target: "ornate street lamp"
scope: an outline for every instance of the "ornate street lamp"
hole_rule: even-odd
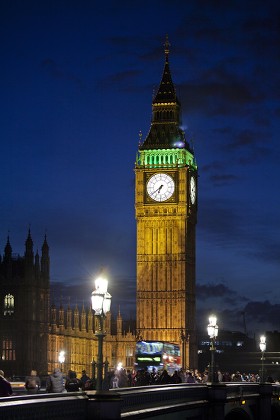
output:
[[[60,352],[58,358],[60,364],[61,372],[63,372],[63,364],[65,361],[65,351],[63,350],[61,351]]]
[[[264,359],[264,354],[266,350],[266,338],[263,334],[260,338],[260,342],[259,344],[260,350],[262,354],[261,361],[261,383],[265,382],[264,381],[264,363],[265,357]]]
[[[111,303],[111,295],[107,292],[108,284],[108,280],[101,276],[95,280],[95,284],[96,290],[93,291],[91,296],[92,304],[92,308],[95,312],[98,322],[98,331],[95,332],[95,336],[97,337],[98,341],[97,371],[97,375],[96,390],[101,392],[102,388],[103,366],[103,339],[106,335],[103,327],[103,323],[107,313],[110,311]]]
[[[216,382],[215,381],[215,377],[214,373],[215,367],[215,350],[216,352],[215,343],[215,339],[216,339],[218,335],[218,331],[217,318],[214,314],[209,317],[209,323],[207,329],[208,334],[211,341],[210,350],[211,354],[210,375],[209,381],[212,383]]]

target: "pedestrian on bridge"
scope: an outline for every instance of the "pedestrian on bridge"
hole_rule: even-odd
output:
[[[4,373],[1,369],[0,371],[0,397],[6,397],[12,395],[13,392],[12,389],[10,382],[4,377]]]
[[[46,385],[46,391],[50,393],[57,393],[66,392],[65,386],[64,383],[63,376],[59,368],[55,368],[53,374],[49,375]]]
[[[38,390],[39,392],[41,386],[41,382],[39,376],[37,376],[37,371],[35,370],[31,370],[30,376],[27,376],[25,382],[25,388],[26,388],[28,393],[38,393]]]

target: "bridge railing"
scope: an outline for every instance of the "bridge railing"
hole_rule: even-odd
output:
[[[17,420],[34,419],[43,420],[47,419],[51,420],[62,419],[72,420],[85,419],[86,407],[86,402],[87,396],[83,393],[68,393],[56,394],[53,393],[49,394],[26,395],[6,397],[0,399],[0,419],[10,419]]]
[[[124,413],[138,411],[142,409],[146,410],[148,408],[156,408],[160,407],[161,411],[165,405],[165,407],[174,407],[180,405],[194,402],[202,406],[207,404],[208,394],[208,389],[206,385],[196,384],[178,384],[174,385],[155,385],[143,387],[121,388],[117,391],[121,398],[121,412]]]
[[[91,420],[128,418],[132,419],[141,418],[146,419],[158,416],[162,419],[167,418],[187,418],[225,420],[232,409],[247,410],[253,420],[274,419],[274,416],[267,417],[271,410],[277,413],[275,419],[279,419],[280,405],[280,385],[243,383],[227,383],[225,384],[183,384],[125,388],[120,388],[101,393],[95,391],[59,394],[45,394],[14,396],[0,399],[0,418],[18,420],[32,419],[43,420]]]
[[[250,412],[250,419],[259,420],[268,420],[274,417],[267,417],[272,407],[275,412],[276,405],[280,414],[280,386],[278,385],[251,383],[244,382],[238,383],[231,383],[213,384],[184,384],[153,386],[119,389],[117,391],[121,398],[121,417],[133,419],[140,418],[150,418],[160,414],[162,419],[169,417],[172,413],[175,419],[186,418],[187,414],[190,418],[223,420],[233,410],[249,414]]]

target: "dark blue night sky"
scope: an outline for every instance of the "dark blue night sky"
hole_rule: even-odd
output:
[[[41,248],[46,231],[50,248],[52,299],[67,304],[69,295],[73,304],[89,303],[93,280],[102,266],[108,270],[110,292],[113,296],[113,313],[120,309],[123,316],[135,316],[135,265],[134,164],[141,129],[144,139],[150,126],[152,97],[161,79],[164,63],[164,43],[167,32],[171,44],[169,61],[174,84],[182,104],[184,128],[194,147],[199,171],[199,209],[197,231],[197,291],[198,327],[207,326],[209,313],[215,310],[221,328],[243,330],[244,313],[248,332],[262,332],[268,329],[280,329],[280,231],[279,220],[280,198],[279,190],[280,168],[279,124],[280,110],[280,1],[241,0],[215,1],[208,0],[172,1],[31,1],[2,0],[0,5],[1,65],[0,71],[1,95],[1,152],[0,163],[1,195],[0,220],[0,251],[2,255],[9,234],[13,252],[23,255],[25,240],[30,226],[35,251]]]

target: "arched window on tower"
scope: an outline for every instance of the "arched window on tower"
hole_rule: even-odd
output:
[[[7,294],[4,298],[4,315],[12,315],[14,312],[14,296],[10,294]]]
[[[133,366],[134,362],[134,346],[131,344],[126,347],[126,366]]]
[[[2,341],[2,352],[1,357],[2,361],[4,360],[8,361],[9,360],[16,360],[16,355],[14,345],[14,343],[10,337],[4,337]]]

